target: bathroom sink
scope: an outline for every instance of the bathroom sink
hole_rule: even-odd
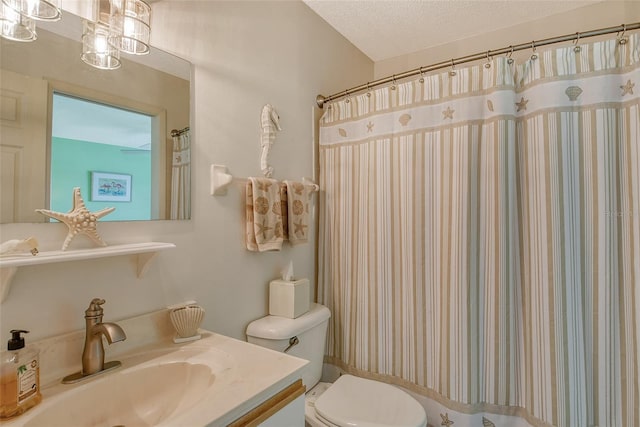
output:
[[[307,361],[204,330],[200,330],[202,338],[197,341],[175,344],[172,339],[173,335],[156,337],[149,345],[135,346],[116,355],[108,353],[107,361],[118,360],[122,362],[121,367],[72,384],[63,384],[60,379],[78,369],[78,364],[71,365],[46,379],[42,385],[42,402],[19,417],[0,421],[0,427],[73,427],[78,426],[115,427],[119,426],[136,427],[154,426],[159,427],[225,427],[300,378]],[[122,323],[132,338],[139,331],[139,340],[149,328],[136,327]],[[48,348],[50,352],[49,359],[55,354],[62,358],[67,348],[61,347],[57,353]],[[54,337],[51,341],[58,342],[60,338]],[[77,335],[81,340],[83,331]]]
[[[200,401],[205,391],[215,383],[215,376],[210,367],[200,363],[174,362],[115,372],[66,394],[58,400],[56,405],[44,410],[24,426],[32,427],[69,426],[75,425],[112,427],[120,425],[130,427],[153,426],[187,410]]]

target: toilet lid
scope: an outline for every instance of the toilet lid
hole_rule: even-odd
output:
[[[316,414],[330,423],[342,427],[421,427],[426,426],[426,415],[422,406],[407,393],[396,387],[376,381],[361,378],[350,375],[343,375],[320,396],[315,403]]]

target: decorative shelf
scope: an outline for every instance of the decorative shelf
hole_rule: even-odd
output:
[[[18,267],[29,266],[51,263],[66,262],[126,255],[137,255],[137,277],[140,278],[145,274],[149,266],[149,263],[159,251],[175,248],[175,244],[171,243],[155,242],[140,243],[116,245],[86,249],[65,251],[60,250],[40,252],[34,257],[29,253],[9,256],[0,258],[0,303],[5,300],[9,292],[11,286],[11,282],[17,271]]]

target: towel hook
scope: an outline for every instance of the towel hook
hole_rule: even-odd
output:
[[[621,34],[617,35],[617,40],[618,44],[623,45],[624,45],[628,42],[628,38],[625,36],[626,30],[626,24],[622,24],[623,29]]]
[[[538,58],[538,53],[537,55],[535,41],[532,41],[531,44],[532,52],[533,52],[530,58],[532,60],[537,60]]]
[[[452,57],[451,62],[451,68],[448,74],[452,77],[457,75],[457,73],[455,69],[454,59]]]
[[[422,65],[419,70],[420,74],[420,77],[419,81],[420,83],[424,83],[425,79],[424,78],[423,69]]]
[[[581,52],[581,46],[578,45],[580,38],[580,32],[577,32],[576,34],[576,38],[574,41],[574,46],[573,50],[576,54],[577,53]]]

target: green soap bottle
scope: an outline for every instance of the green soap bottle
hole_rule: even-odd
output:
[[[21,414],[38,404],[42,399],[40,389],[39,368],[39,352],[29,348],[25,348],[25,342],[21,334],[29,332],[22,330],[11,330],[12,338],[8,341],[7,352],[3,352],[0,368],[0,419],[12,418]]]

